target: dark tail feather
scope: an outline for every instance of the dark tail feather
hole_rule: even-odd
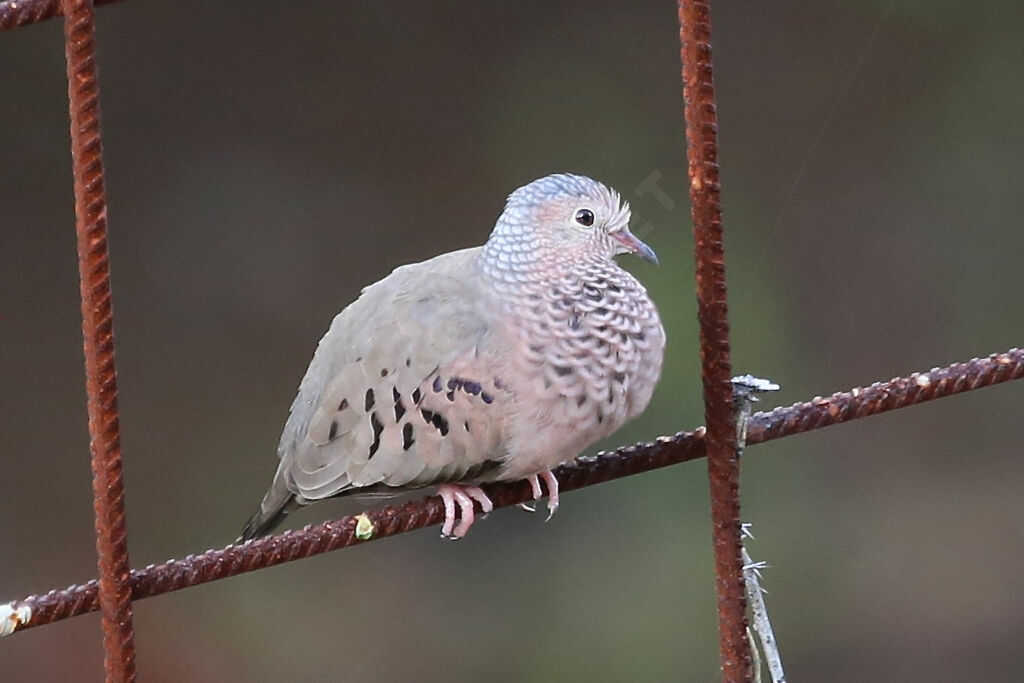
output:
[[[289,495],[268,510],[260,509],[246,524],[240,536],[234,543],[240,543],[267,535],[283,521],[287,514],[297,507],[294,496]]]

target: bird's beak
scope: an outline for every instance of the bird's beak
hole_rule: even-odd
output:
[[[620,244],[624,252],[632,253],[642,259],[656,265],[660,264],[653,249],[633,235],[625,226],[623,228],[611,234],[611,237]]]

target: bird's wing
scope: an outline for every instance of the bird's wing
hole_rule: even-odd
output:
[[[282,483],[302,501],[315,500],[366,487],[412,487],[472,478],[499,464],[502,457],[503,400],[502,383],[496,376],[493,332],[473,262],[477,249],[454,252],[423,263],[398,268],[388,277],[365,289],[361,297],[337,316],[319,346],[301,386],[278,448],[281,461],[274,489]]]

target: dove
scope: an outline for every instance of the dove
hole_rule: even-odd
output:
[[[588,177],[564,173],[542,177],[511,193],[485,244],[396,268],[389,276],[363,289],[361,295],[338,314],[319,343],[293,403],[278,446],[279,467],[259,509],[244,528],[240,542],[268,534],[296,507],[336,496],[396,494],[434,486],[445,504],[442,537],[463,538],[475,520],[474,503],[486,514],[494,507],[480,484],[500,481],[529,480],[534,500],[542,498],[541,480],[547,488],[549,518],[558,507],[558,482],[552,471],[645,410],[661,373],[666,336],[655,305],[639,281],[615,262],[616,255],[630,253],[657,265],[656,253],[629,231],[630,207],[617,192]]]

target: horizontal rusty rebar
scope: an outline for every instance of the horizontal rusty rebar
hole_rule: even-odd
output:
[[[60,0],[5,0],[0,3],[0,31],[2,31],[40,22],[64,15]],[[94,0],[96,6],[110,4],[121,0]]]
[[[366,517],[351,516],[220,549],[131,571],[132,597],[136,600],[161,594],[440,523],[444,517],[442,501],[436,496],[366,513]],[[747,444],[756,444],[1024,377],[1024,349],[1012,349],[1003,353],[839,393],[753,415],[749,422]],[[572,490],[695,459],[706,455],[703,429],[697,429],[581,459],[556,471],[562,490]],[[9,603],[0,612],[10,623],[0,623],[0,634],[47,624],[98,609],[98,585],[96,580]],[[496,507],[505,507],[532,499],[530,488],[525,482],[491,485],[487,490]],[[373,527],[372,536],[366,538],[367,521]]]

